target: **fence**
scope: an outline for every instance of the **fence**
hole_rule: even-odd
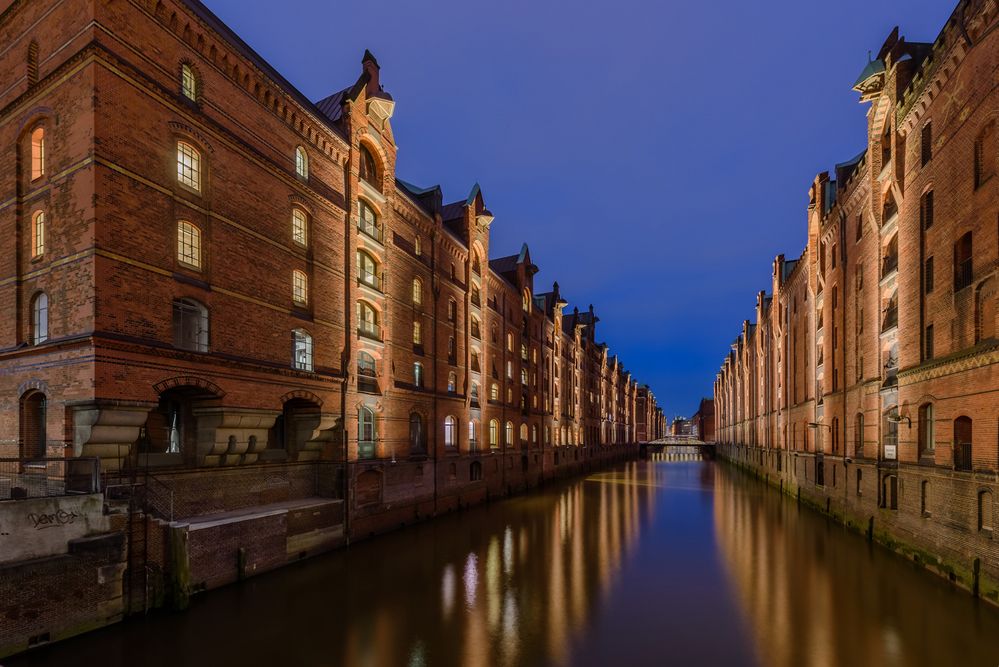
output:
[[[98,458],[46,458],[40,459],[0,458],[0,501],[97,493],[100,489],[100,465]]]

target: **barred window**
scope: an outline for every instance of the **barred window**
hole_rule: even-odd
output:
[[[293,337],[293,367],[297,370],[307,371],[311,372],[313,369],[313,339],[305,330],[297,329],[292,331]]]
[[[180,183],[197,191],[201,189],[200,177],[201,173],[200,166],[200,153],[191,145],[185,142],[178,142],[177,147],[177,178]]]
[[[308,280],[306,274],[299,270],[294,270],[292,278],[292,294],[294,302],[301,304],[308,304]]]
[[[304,211],[298,208],[293,208],[292,213],[292,237],[295,242],[305,246],[308,244],[308,224],[307,217]]]
[[[201,232],[196,226],[186,221],[179,221],[177,228],[177,255],[179,261],[192,267],[201,269]]]
[[[45,215],[43,211],[38,211],[33,214],[32,219],[31,231],[32,239],[32,257],[38,257],[44,254],[45,250]]]

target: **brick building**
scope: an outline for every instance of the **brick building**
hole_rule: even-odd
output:
[[[693,425],[694,432],[702,442],[715,442],[715,427],[714,400],[710,398],[702,398],[699,404],[698,411],[692,416],[691,421]]]
[[[439,186],[419,187],[396,178],[395,102],[381,84],[379,62],[365,52],[358,80],[317,102],[308,100],[197,0],[131,0],[83,5],[65,0],[13,0],[1,12],[0,136],[11,157],[0,181],[0,239],[8,269],[0,283],[0,305],[7,314],[0,329],[0,458],[97,457],[107,483],[144,486],[142,511],[150,521],[168,519],[189,526],[190,590],[207,588],[358,537],[634,454],[639,437],[638,382],[598,338],[594,308],[570,308],[557,283],[549,289],[534,285],[536,267],[526,244],[516,254],[491,258],[490,229],[494,218],[478,185],[457,201],[446,202]],[[147,557],[169,577],[169,549],[161,545]],[[242,511],[239,528],[206,519]],[[655,399],[645,386],[643,411]],[[237,573],[234,552],[247,552]]]
[[[637,432],[637,441],[642,442],[649,442],[665,436],[665,417],[662,409],[648,385],[643,385],[638,388],[636,404]]]
[[[806,248],[798,259],[775,258],[770,292],[758,294],[755,322],[745,321],[715,381],[716,425],[722,453],[758,468],[784,488],[794,489],[906,549],[924,550],[940,559],[939,567],[972,588],[999,581],[999,550],[993,540],[999,460],[999,350],[996,283],[999,264],[999,138],[999,93],[993,84],[999,61],[996,3],[991,0],[962,0],[933,43],[908,42],[894,29],[853,85],[868,108],[868,137],[863,152],[815,178],[809,191]]]

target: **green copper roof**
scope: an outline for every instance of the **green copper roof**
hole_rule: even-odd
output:
[[[856,88],[873,76],[884,72],[885,70],[884,62],[879,59],[869,62],[855,82],[853,87]]]

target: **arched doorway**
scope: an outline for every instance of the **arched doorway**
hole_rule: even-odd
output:
[[[19,449],[20,458],[28,460],[45,459],[46,453],[47,433],[46,429],[47,415],[47,397],[42,391],[32,390],[23,395],[20,400]]]
[[[146,422],[141,430],[136,449],[138,454],[140,467],[152,465],[179,465],[196,460],[198,436],[197,420],[194,413],[194,409],[217,397],[205,388],[192,385],[183,385],[169,388],[161,392],[157,406],[149,412]]]

